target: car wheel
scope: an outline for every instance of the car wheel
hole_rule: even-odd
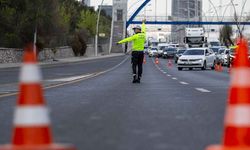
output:
[[[205,60],[203,65],[202,70],[206,70],[207,66],[207,64]]]
[[[211,68],[213,71],[215,68],[215,62],[214,62]]]
[[[193,70],[193,68],[189,68],[189,70]]]
[[[178,67],[178,69],[180,72],[183,68],[182,67]]]

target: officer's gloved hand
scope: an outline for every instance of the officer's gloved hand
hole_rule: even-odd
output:
[[[118,41],[116,44],[117,45],[119,45]]]

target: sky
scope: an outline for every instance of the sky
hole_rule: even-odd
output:
[[[173,0],[150,0],[152,1],[148,4],[146,13],[147,11],[147,16],[155,16],[155,14],[158,16],[166,16],[166,14],[171,15],[171,1],[175,1]],[[233,15],[232,13],[233,7],[229,6],[230,7],[225,7],[229,5],[231,0],[211,0],[214,5],[218,11],[217,12],[219,16],[224,14],[224,10],[227,8],[228,8],[226,12],[225,10],[225,15],[228,16]],[[215,12],[211,12],[211,10],[214,10],[212,6],[209,2],[209,0],[203,0],[203,13],[207,13],[205,14],[209,16],[214,16],[216,15]],[[244,1],[248,1],[247,2],[245,6],[244,12],[250,12],[250,0],[233,0],[235,4],[239,4],[236,7],[237,12],[240,13]],[[144,0],[128,0],[129,15],[130,14],[132,14],[138,7],[143,1]],[[101,3],[102,0],[91,0],[91,4],[92,6],[96,6]],[[112,4],[112,0],[104,0],[104,4]],[[157,10],[155,13],[155,2],[157,2]],[[220,2],[222,4],[222,8],[220,12],[219,10]],[[209,11],[210,9],[210,14],[208,13]],[[138,3],[136,2],[141,1]],[[167,9],[165,8],[168,7]]]

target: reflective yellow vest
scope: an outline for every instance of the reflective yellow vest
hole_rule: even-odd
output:
[[[130,37],[124,39],[118,42],[120,44],[128,42],[132,42],[130,41],[134,42],[131,44],[133,45],[132,47],[132,51],[144,51],[144,46],[146,39],[146,26],[144,22],[142,25],[142,32],[140,33],[138,33]]]

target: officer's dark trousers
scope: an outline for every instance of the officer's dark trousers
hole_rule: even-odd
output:
[[[144,52],[143,51],[133,51],[132,54],[132,68],[134,76],[136,73],[140,78],[142,75],[143,70],[143,66]],[[138,73],[137,71],[138,68]]]

